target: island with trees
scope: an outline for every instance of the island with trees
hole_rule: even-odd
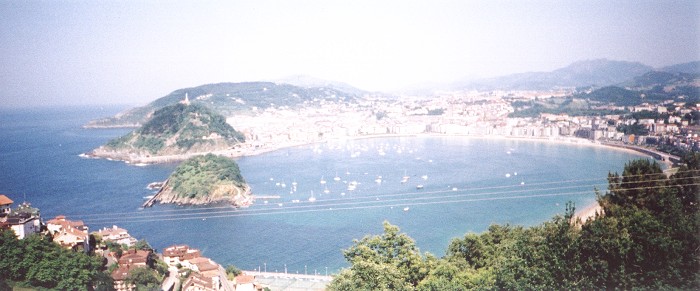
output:
[[[179,204],[184,205],[193,205],[219,203],[229,203],[234,206],[248,206],[253,202],[250,188],[241,175],[239,167],[234,160],[212,154],[208,154],[191,158],[181,163],[168,178],[161,189],[153,198],[154,202]]]
[[[182,160],[194,155],[222,150],[228,150],[245,141],[244,136],[228,124],[225,117],[200,104],[190,104],[186,101],[164,107],[154,112],[150,119],[139,128],[121,137],[114,139],[89,153],[88,156],[121,160],[133,163],[144,163]]]

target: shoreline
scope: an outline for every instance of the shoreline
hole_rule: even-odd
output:
[[[576,222],[579,220],[583,223],[590,219],[595,219],[595,217],[596,213],[601,214],[603,214],[603,210],[602,208],[596,200],[595,202],[578,211],[575,211],[575,212],[572,218],[573,221]]]
[[[85,158],[101,158],[109,160],[121,161],[136,166],[143,166],[154,164],[180,162],[194,156],[203,155],[210,153],[231,158],[238,158],[263,154],[294,147],[314,145],[337,141],[359,140],[377,138],[410,137],[455,137],[489,139],[502,140],[517,140],[584,146],[590,146],[628,152],[651,158],[665,165],[669,168],[673,168],[673,162],[666,160],[661,160],[649,153],[649,149],[632,146],[625,146],[613,144],[596,142],[587,139],[575,137],[543,138],[510,136],[488,135],[447,134],[431,133],[419,133],[415,134],[382,134],[350,136],[338,138],[331,138],[317,141],[301,142],[303,141],[282,143],[267,147],[251,148],[241,148],[192,153],[160,156],[146,157],[141,156],[135,157],[131,157],[127,154],[113,152],[115,153],[97,152],[101,147],[87,153],[83,153],[78,156]]]

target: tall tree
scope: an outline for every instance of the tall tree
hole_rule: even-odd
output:
[[[344,251],[344,256],[351,265],[350,269],[344,270],[328,288],[335,290],[348,290],[349,286],[354,286],[360,290],[374,289],[409,290],[416,286],[427,274],[426,265],[413,239],[404,233],[400,233],[400,228],[384,221],[384,233],[380,236],[367,236],[360,240],[355,240],[355,244]]]

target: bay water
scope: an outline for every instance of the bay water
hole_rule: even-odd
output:
[[[524,140],[437,136],[391,137],[343,140],[282,149],[269,153],[237,159],[242,175],[260,198],[249,208],[236,209],[225,205],[196,206],[158,205],[142,210],[141,203],[155,191],[145,188],[149,183],[165,180],[177,164],[138,166],[101,159],[88,159],[78,156],[114,138],[127,133],[131,129],[85,129],[80,126],[93,119],[112,115],[125,108],[115,107],[70,107],[27,109],[0,109],[0,192],[18,203],[26,201],[39,208],[45,221],[61,214],[72,220],[82,220],[93,230],[114,225],[126,228],[135,238],[147,240],[154,248],[161,249],[176,244],[187,244],[223,265],[233,264],[243,269],[315,274],[334,273],[347,265],[341,251],[367,234],[381,234],[384,220],[395,224],[415,240],[421,251],[441,256],[452,239],[470,232],[483,232],[492,224],[536,225],[564,213],[566,202],[573,202],[579,210],[595,201],[595,189],[606,190],[608,172],[620,172],[628,160],[647,157],[637,153],[596,146]]]

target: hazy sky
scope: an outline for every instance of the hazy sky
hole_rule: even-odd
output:
[[[641,62],[655,67],[700,60],[700,1],[315,1],[10,1],[0,0],[0,97],[5,105],[124,103],[144,104],[177,89],[209,83],[265,80],[300,74],[344,82],[369,90],[393,90],[412,84],[533,71],[550,71],[579,60],[603,58]]]

